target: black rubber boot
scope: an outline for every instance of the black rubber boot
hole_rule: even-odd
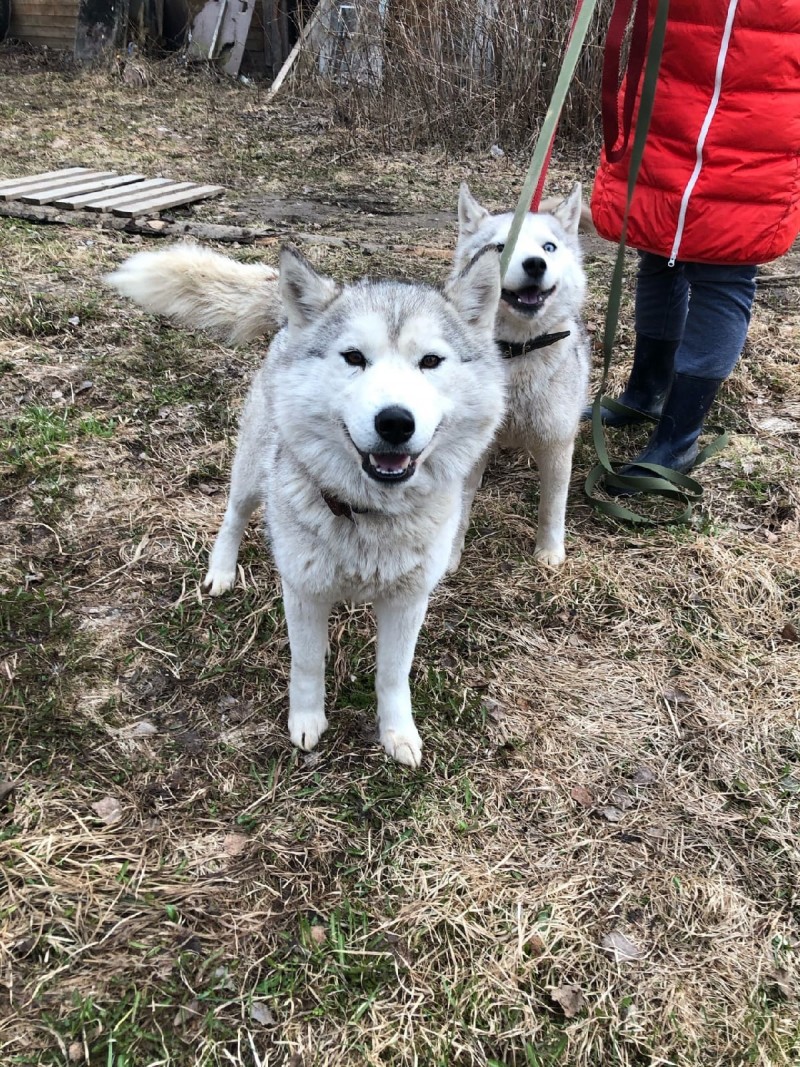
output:
[[[616,400],[642,414],[640,416],[616,413],[605,407],[601,407],[601,416],[603,424],[610,427],[622,427],[648,421],[646,416],[659,418],[672,380],[675,353],[680,342],[654,339],[637,334],[632,367],[627,386]],[[582,421],[591,421],[592,410],[590,405],[582,414]]]
[[[654,473],[636,465],[642,462],[653,463],[685,474],[693,467],[699,450],[698,441],[704,421],[722,383],[722,379],[709,379],[678,373],[674,375],[671,389],[664,405],[661,417],[646,447],[633,463],[620,469],[618,474],[653,477]],[[607,486],[607,492],[613,496],[632,495],[637,490]]]

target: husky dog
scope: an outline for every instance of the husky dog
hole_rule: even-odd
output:
[[[507,414],[496,441],[498,446],[524,450],[536,460],[540,475],[540,502],[534,559],[547,566],[558,567],[565,559],[564,539],[565,513],[575,436],[587,398],[590,365],[588,342],[581,315],[586,289],[578,231],[584,212],[579,183],[567,198],[549,212],[529,213],[525,218],[506,273],[496,317],[494,335],[503,355],[508,379]],[[459,234],[454,260],[454,277],[480,249],[492,244],[502,250],[514,216],[510,213],[494,215],[476,201],[466,184],[462,184],[459,199]],[[489,457],[483,455],[468,479],[462,525],[457,537],[450,569],[458,565],[473,499]]]
[[[263,503],[268,536],[281,580],[291,653],[288,726],[292,742],[309,751],[327,728],[324,685],[329,612],[336,601],[373,602],[377,622],[376,687],[380,739],[386,751],[404,765],[419,766],[422,743],[412,716],[408,674],[430,594],[446,570],[460,522],[465,480],[490,444],[503,415],[504,370],[491,333],[500,293],[499,255],[493,247],[480,252],[440,291],[426,285],[367,281],[343,286],[317,273],[298,252],[285,248],[280,257],[279,294],[288,322],[276,335],[255,378],[243,410],[227,509],[212,551],[204,585],[216,596],[234,586],[240,538],[253,511]]]

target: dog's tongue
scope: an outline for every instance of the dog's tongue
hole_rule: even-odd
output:
[[[375,468],[385,473],[401,473],[405,471],[409,464],[411,457],[407,454],[393,454],[371,454],[370,459]]]
[[[533,305],[539,303],[542,297],[542,290],[538,287],[529,287],[517,291],[516,296],[520,303]]]

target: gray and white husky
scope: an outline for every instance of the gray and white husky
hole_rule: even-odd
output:
[[[242,414],[227,509],[210,557],[205,585],[214,596],[235,585],[239,544],[247,521],[258,506],[264,504],[266,529],[282,584],[291,655],[288,726],[293,743],[312,750],[327,727],[324,685],[329,613],[335,601],[373,602],[377,623],[376,684],[379,736],[386,751],[403,764],[419,766],[422,743],[412,715],[408,674],[430,594],[446,571],[460,527],[466,479],[490,444],[503,415],[505,375],[492,333],[501,288],[498,251],[490,247],[473,256],[441,291],[425,285],[367,281],[343,286],[316,272],[298,252],[285,248],[280,259],[278,294],[287,319],[256,374]]]
[[[538,525],[534,558],[546,566],[557,567],[565,560],[565,515],[575,436],[587,398],[590,365],[588,340],[581,317],[586,288],[578,231],[585,209],[582,204],[580,184],[576,184],[569,196],[546,211],[526,214],[504,280],[493,333],[503,353],[508,383],[507,414],[496,440],[498,446],[522,450],[534,458],[540,474]],[[459,234],[454,260],[454,277],[477,251],[489,245],[504,247],[513,217],[512,213],[492,214],[473,197],[467,185],[462,183],[459,200]],[[484,455],[468,478],[464,512],[465,522],[455,542],[451,570],[457,566],[474,494],[479,487],[488,457]]]

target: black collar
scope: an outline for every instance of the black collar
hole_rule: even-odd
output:
[[[354,514],[365,514],[366,510],[356,508],[339,499],[331,494],[322,491],[321,495],[323,500],[335,517],[345,517],[351,521],[355,521]]]
[[[555,333],[545,334],[524,342],[513,342],[501,341],[497,343],[503,357],[507,359],[525,355],[531,351],[549,346],[570,336],[570,330]]]

